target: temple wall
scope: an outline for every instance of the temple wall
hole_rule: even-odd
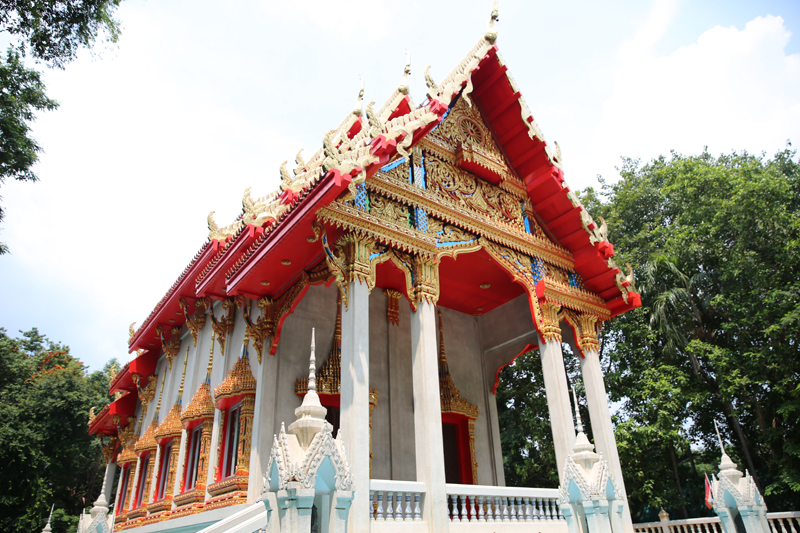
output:
[[[479,417],[475,424],[476,456],[478,463],[478,482],[485,485],[504,485],[496,408],[491,390],[498,365],[507,363],[530,341],[535,342],[535,337],[516,339],[532,330],[527,298],[521,297],[479,318],[442,308],[445,348],[452,377],[457,388],[466,399],[479,407]],[[294,310],[285,320],[276,354],[271,356],[266,344],[260,366],[254,347],[250,351],[251,370],[259,383],[254,428],[251,482],[259,486],[251,491],[251,499],[260,494],[261,477],[267,465],[274,435],[280,431],[281,422],[288,425],[295,420],[294,411],[302,401],[295,393],[295,379],[307,375],[311,327],[316,328],[317,369],[327,360],[333,344],[338,289],[333,283],[330,287],[312,285]],[[416,480],[413,390],[411,360],[410,306],[404,298],[399,302],[400,325],[389,325],[386,314],[387,300],[382,290],[374,289],[370,297],[370,387],[378,391],[378,401],[373,412],[372,446],[373,456],[372,477],[378,479]],[[188,345],[188,359],[182,404],[185,408],[205,378],[213,329],[210,320],[200,332],[196,349],[187,328],[183,327],[181,349],[174,359],[172,371],[167,374],[160,416],[162,420],[176,399],[184,359]],[[224,356],[215,340],[211,390],[225,378],[239,355],[246,330],[242,314],[237,308],[235,329],[228,337]],[[143,431],[154,417],[159,390],[142,425]],[[159,389],[167,366],[163,353],[158,363]],[[223,313],[217,302],[214,309],[218,318]]]
[[[471,403],[479,407],[479,416],[475,423],[475,449],[478,466],[478,484],[492,485],[496,483],[489,440],[491,432],[487,424],[489,408],[488,399],[486,395],[482,369],[483,364],[481,354],[478,321],[475,317],[447,309],[441,308],[445,350],[450,373],[457,389]]]

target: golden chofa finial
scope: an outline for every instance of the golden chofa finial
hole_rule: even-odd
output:
[[[136,332],[135,328],[136,322],[134,322],[130,324],[129,329],[129,341],[128,339],[129,344],[130,344],[134,337]]]
[[[365,82],[364,78],[359,74],[359,78],[361,81],[360,89],[356,103],[353,110],[353,115],[361,117],[363,113],[363,108],[362,103],[364,94]]]
[[[406,48],[406,64],[404,69],[404,73],[398,88],[398,91],[403,94],[408,94],[409,90],[408,78],[411,73],[410,57],[410,53]]]
[[[498,35],[494,25],[495,22],[499,20],[498,1],[496,0],[494,2],[494,8],[491,14],[489,26],[485,34],[485,40],[493,44],[496,40]]]

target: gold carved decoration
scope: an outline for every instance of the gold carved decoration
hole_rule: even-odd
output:
[[[212,337],[210,346],[209,359],[206,378],[197,390],[189,403],[180,416],[181,421],[184,426],[191,422],[214,417],[215,408],[210,389],[210,378],[213,367],[213,362],[215,333],[212,333]]]
[[[425,301],[434,305],[438,302],[439,294],[439,273],[438,269],[439,263],[438,259],[431,259],[424,257],[414,257],[413,261],[414,297],[416,301],[420,302]]]
[[[187,327],[191,334],[193,341],[193,345],[196,349],[197,343],[198,335],[207,322],[207,308],[210,307],[210,301],[206,298],[201,298],[195,301],[195,312],[193,315],[189,315],[188,310],[188,304],[185,298],[180,298],[178,303],[182,310],[185,318]]]
[[[222,306],[224,314],[221,318],[217,319],[214,312],[213,307],[209,310],[212,321],[212,327],[221,349],[221,354],[225,356],[225,348],[227,335],[233,332],[235,324],[235,309],[236,307],[234,299],[227,299],[222,302]]]
[[[158,334],[162,344],[162,349],[169,364],[169,369],[172,370],[172,362],[175,355],[179,352],[181,343],[180,337],[181,329],[180,327],[173,327],[171,330],[171,336],[168,342],[164,337],[164,329],[160,324],[156,328],[157,335]]]
[[[114,458],[114,454],[116,450],[119,440],[116,435],[110,435],[107,441],[101,446],[101,451],[107,464]]]
[[[245,349],[245,355],[239,358],[223,381],[214,389],[214,394],[215,404],[224,399],[244,395],[255,395],[256,391],[256,381],[252,373],[246,346]]]
[[[599,340],[599,327],[602,322],[601,318],[591,314],[575,312],[568,309],[561,309],[560,318],[567,322],[574,332],[575,345],[584,357],[587,351],[598,352],[600,347]]]
[[[538,303],[541,311],[542,319],[540,331],[545,342],[555,341],[560,344],[562,340],[559,311],[562,309],[559,305],[546,301]]]
[[[440,198],[444,198],[458,206],[518,225],[523,225],[522,208],[520,200],[516,197],[496,186],[477,178],[466,171],[437,158],[429,156],[426,160],[426,174],[428,190],[435,192]]]
[[[369,212],[374,215],[382,217],[397,224],[411,227],[411,209],[377,194],[370,195],[370,201]]]
[[[401,292],[393,289],[385,289],[384,293],[387,299],[387,320],[389,324],[399,325],[399,302],[403,295]]]
[[[158,375],[153,375],[147,376],[147,383],[143,388],[140,384],[141,378],[138,374],[134,373],[132,375],[132,380],[137,387],[140,401],[142,405],[142,412],[141,419],[146,416],[149,403],[154,399],[156,390],[157,380]]]

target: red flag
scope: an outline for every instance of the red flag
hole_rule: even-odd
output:
[[[705,476],[705,505],[711,510],[713,506],[713,496],[712,491],[711,484],[708,478],[707,473]]]

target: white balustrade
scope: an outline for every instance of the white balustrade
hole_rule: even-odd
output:
[[[713,517],[699,518],[684,520],[665,520],[657,522],[634,524],[635,533],[724,533],[718,516]],[[772,533],[800,533],[800,512],[777,512],[766,515]]]
[[[424,503],[425,487],[424,483],[416,482],[370,479],[370,499],[372,503],[372,520],[377,521],[391,521],[396,522],[405,521],[410,522],[422,520],[422,512]]]
[[[454,484],[447,484],[448,509],[451,522],[530,522],[538,520],[555,521],[564,520],[557,503],[558,489],[543,489]]]
[[[772,533],[800,533],[800,512],[785,512],[767,513],[766,516]]]

